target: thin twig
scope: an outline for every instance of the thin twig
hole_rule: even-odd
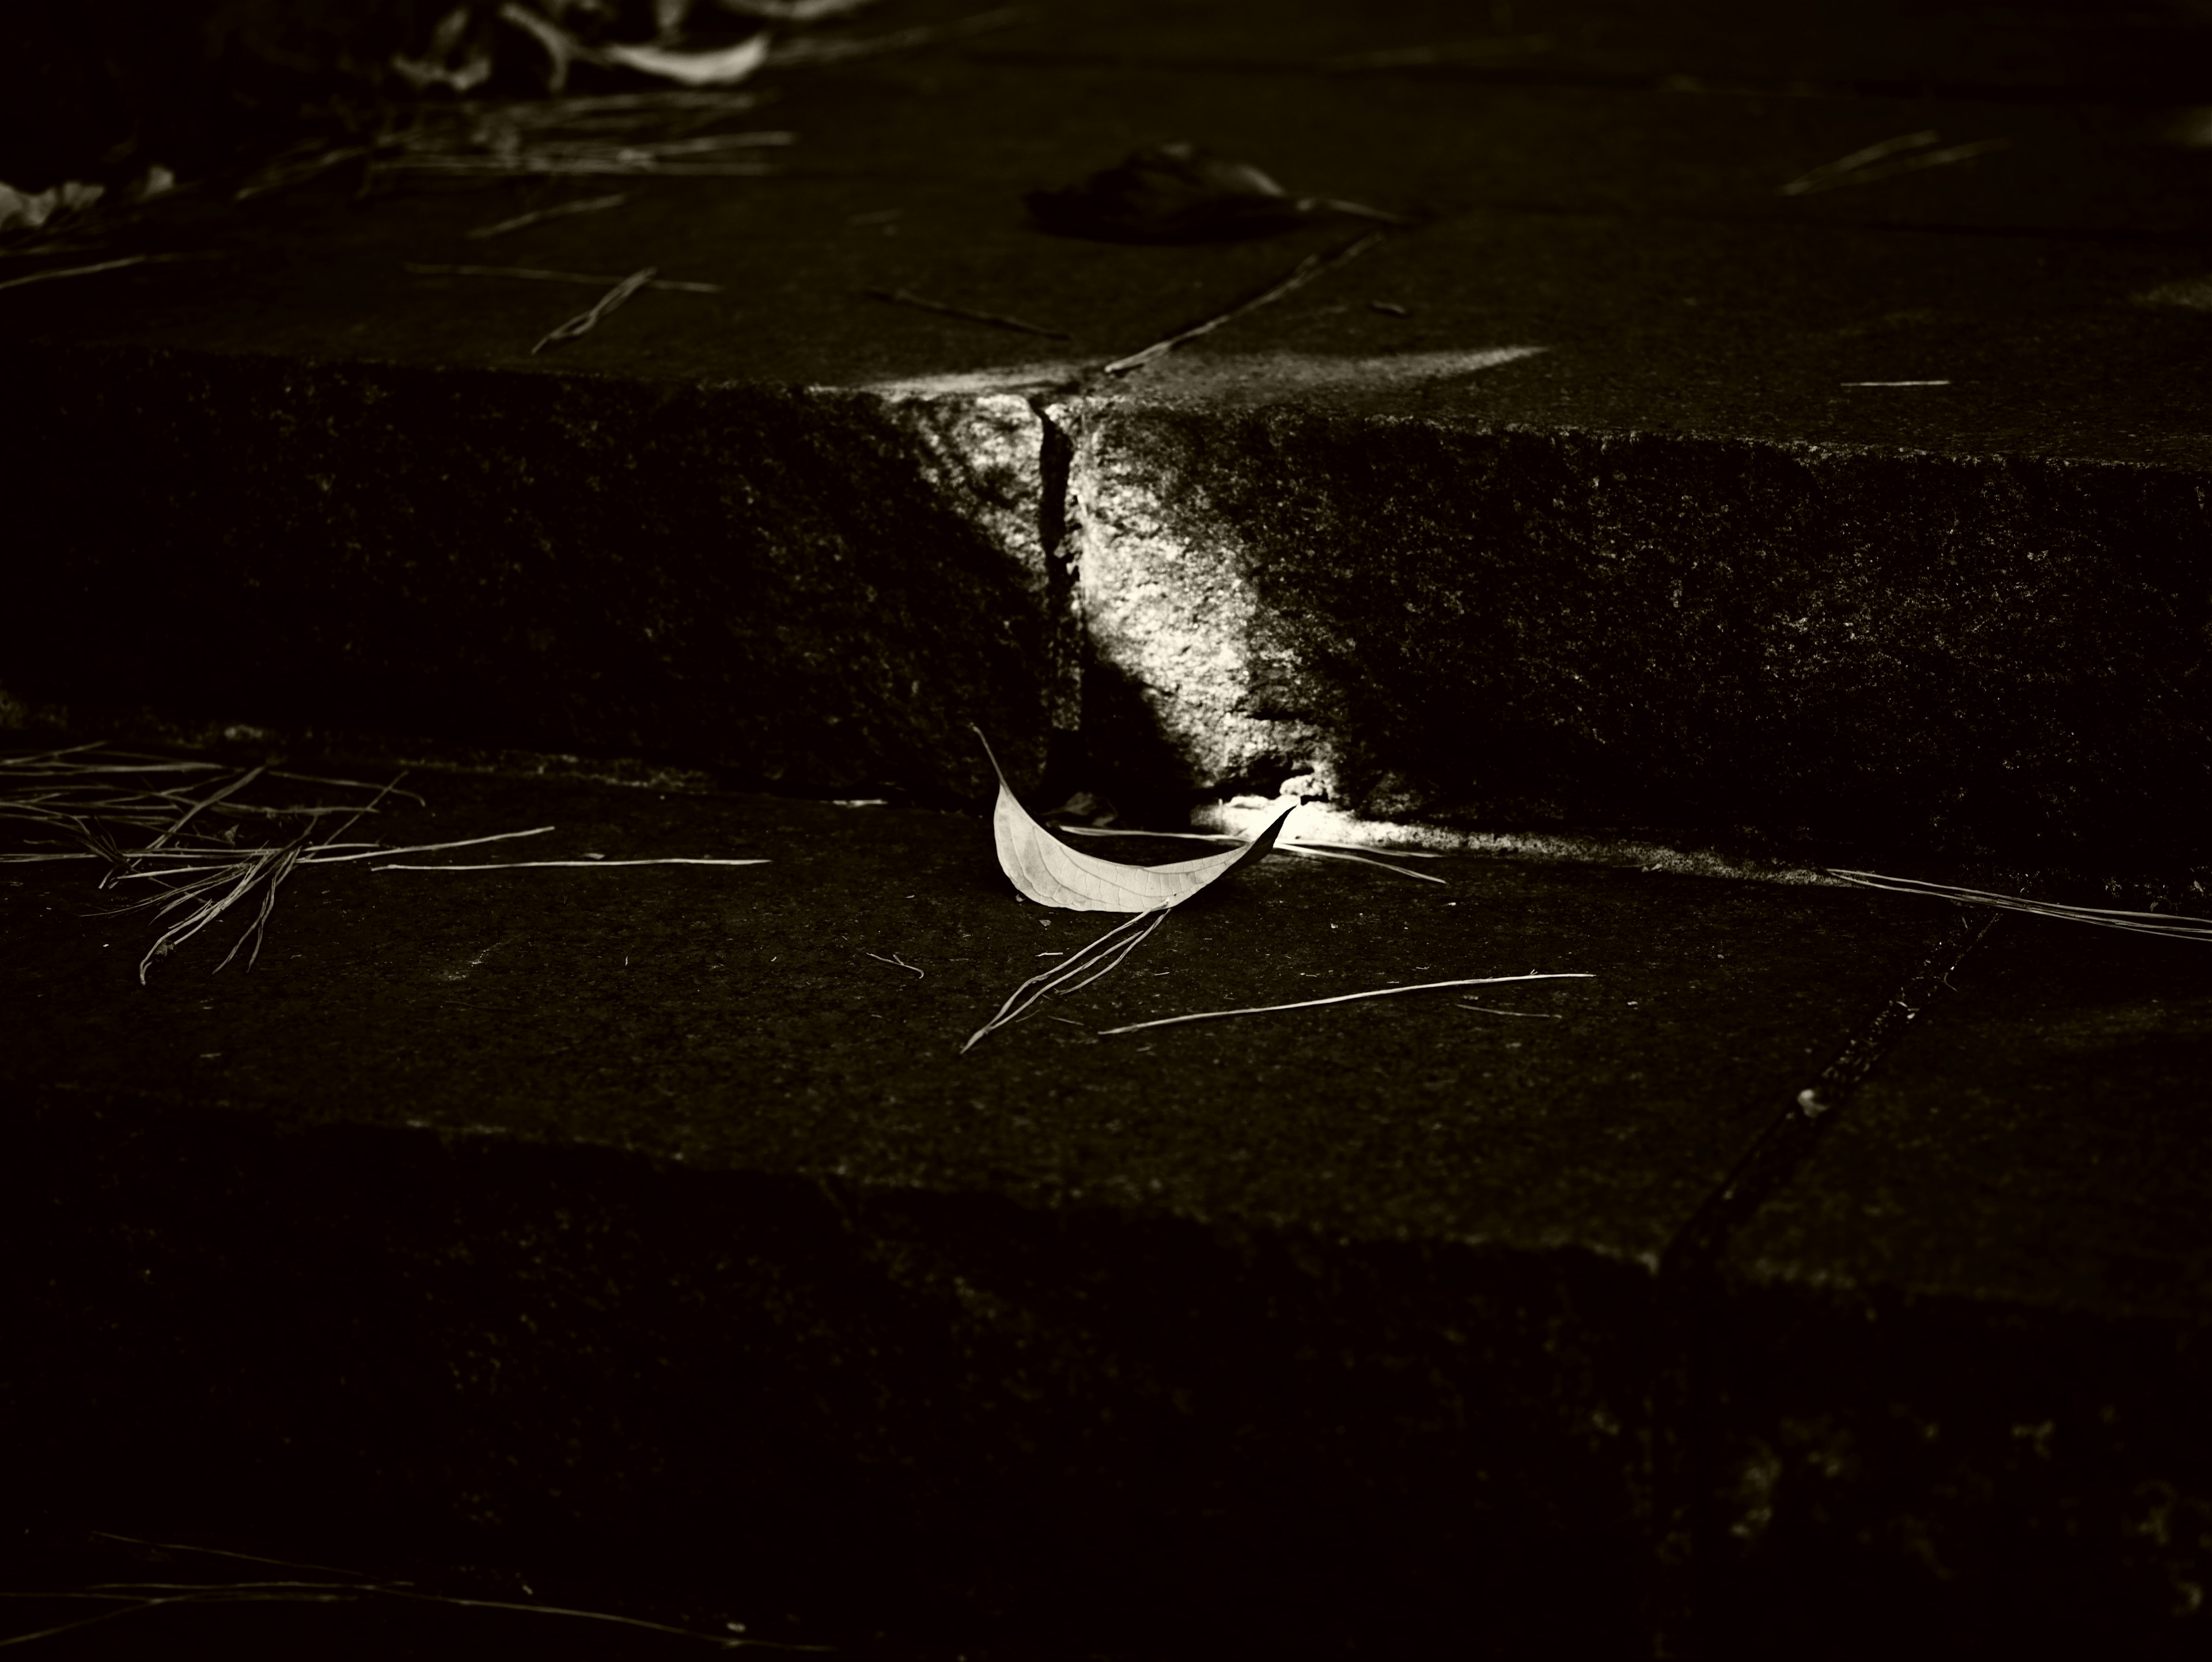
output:
[[[905,962],[902,958],[895,953],[887,958],[883,955],[867,952],[866,955],[878,960],[910,971],[919,977],[924,977],[924,971],[917,967]]]
[[[1383,240],[1388,234],[1373,231],[1330,254],[1308,254],[1286,277],[1263,293],[1216,316],[1104,366],[1103,374],[1121,375],[1148,364],[1182,344],[1209,333],[1239,317],[1282,298],[1322,275],[1353,259]]]
[[[1468,985],[1490,984],[1559,978],[1590,978],[1591,972],[1559,972],[1448,981],[1407,986],[1389,987],[1325,998],[1270,1006],[1194,1013],[1100,1030],[1101,1036],[1110,1036],[1155,1027],[1237,1015],[1294,1010],[1400,994]]]
[[[931,300],[903,289],[888,289],[869,288],[860,290],[865,295],[890,302],[1051,338],[1065,340],[1073,338],[1066,332],[1036,325],[1010,316],[960,307]]]
[[[601,320],[613,312],[657,275],[657,268],[648,266],[635,271],[614,286],[588,310],[563,322],[539,340],[531,350],[533,356],[555,344],[579,338],[592,330]]]
[[[503,277],[560,282],[599,287],[630,281],[609,276],[526,268],[404,262],[404,269],[413,275]],[[718,294],[725,292],[724,284],[657,278],[637,286],[660,290]]]
[[[1526,1019],[1547,1019],[1559,1020],[1564,1018],[1557,1013],[1534,1013],[1513,1011],[1484,1006],[1466,1001],[1461,1001],[1457,1008],[1468,1010],[1499,1015],[1522,1017]]]

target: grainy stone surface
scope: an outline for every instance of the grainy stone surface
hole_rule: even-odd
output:
[[[989,775],[966,723],[986,724],[1020,777],[1035,776],[1053,713],[1057,624],[1035,525],[1037,419],[1020,400],[983,399],[951,406],[806,397],[769,388],[723,389],[167,353],[92,366],[50,360],[13,383],[40,424],[111,459],[95,497],[53,501],[60,544],[14,574],[6,653],[11,684],[123,704],[165,705],[528,747],[669,755],[734,766],[757,782],[832,794],[981,792]]]
[[[2212,1187],[2203,1115],[2212,1028],[2212,971],[2201,947],[2011,918],[1956,977],[1956,994],[1897,1050],[1803,1166],[1732,1243],[1704,1359],[1711,1491],[1700,1555],[1711,1654],[1955,1654],[1959,1646],[2078,1642],[2128,1655],[2201,1655],[2212,1582],[2212,1452],[2202,1412],[2212,1388],[2212,1262],[2203,1223]]]
[[[957,1044],[1018,982],[1097,929],[1014,901],[994,870],[984,825],[960,816],[422,776],[434,806],[378,828],[405,840],[553,823],[528,857],[769,855],[763,867],[441,873],[304,870],[288,886],[259,967],[243,976],[196,947],[135,984],[142,924],[85,916],[90,891],[64,868],[5,879],[8,1162],[6,1418],[41,1429],[19,1491],[70,1516],[222,1529],[282,1516],[339,1547],[403,1539],[443,1562],[553,1562],[764,1590],[819,1613],[858,1598],[896,1623],[1213,1653],[1240,1633],[1297,1652],[1556,1631],[1596,1654],[1636,1647],[1657,1256],[1749,1140],[1880,1004],[1942,921],[1940,909],[1867,893],[1468,860],[1432,861],[1449,886],[1279,856],[1173,921],[1109,980],[959,1056]],[[1433,994],[1095,1038],[1113,1020],[1310,997],[1380,984],[1559,969],[1592,978]]]
[[[2204,672],[2209,613],[2196,554],[2212,531],[2201,486],[2185,473],[2015,456],[1942,456],[1629,432],[1565,435],[1448,419],[1364,421],[1278,405],[1232,417],[1208,406],[1152,409],[1139,403],[1076,411],[1072,533],[1096,657],[1097,745],[1169,751],[1191,785],[1273,793],[1290,776],[1370,812],[1486,824],[1662,827],[1684,837],[1757,826],[1778,846],[1871,866],[1930,853],[2034,866],[2185,868],[2201,857],[2185,803],[2212,792],[2212,707]]]

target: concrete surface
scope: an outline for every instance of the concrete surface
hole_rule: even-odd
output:
[[[530,841],[426,859],[767,856],[760,867],[407,872],[309,868],[287,886],[259,968],[210,974],[228,941],[198,942],[136,984],[147,924],[100,916],[86,873],[17,865],[0,882],[12,1032],[0,1078],[9,1123],[3,1413],[18,1451],[15,1509],[48,1532],[88,1526],[349,1563],[491,1567],[623,1602],[776,1610],[793,1633],[1126,1655],[1209,1654],[1255,1641],[1290,1654],[1639,1653],[1914,1653],[2067,1616],[2178,1655],[2197,1641],[2202,1496],[2201,966],[2184,945],[2005,922],[1882,893],[1464,856],[1429,862],[1446,885],[1279,855],[1172,921],[1111,977],[960,1056],[958,1044],[1020,980],[1098,930],[1014,898],[975,816],[427,771],[429,804],[379,819],[392,843],[554,825]],[[1096,1037],[1107,1025],[1385,984],[1540,969],[1592,976]]]
[[[767,855],[763,867],[434,873],[309,868],[289,884],[259,968],[244,976],[196,947],[135,983],[143,925],[86,916],[95,892],[70,868],[12,867],[7,880],[9,1160],[7,1419],[26,1436],[18,1491],[60,1517],[169,1539],[282,1519],[330,1553],[548,1565],[649,1585],[687,1574],[843,1620],[855,1600],[898,1622],[1150,1649],[1432,1646],[1450,1630],[1551,1634],[1618,1653],[1640,1631],[1659,1258],[1741,1154],[1945,933],[1945,907],[1868,893],[1468,859],[1432,862],[1449,884],[1279,856],[1173,921],[1109,980],[961,1056],[958,1044],[1019,981],[1097,929],[1016,901],[995,871],[984,823],[961,815],[419,775],[434,808],[392,815],[378,834],[407,842],[553,824],[527,857]],[[1442,993],[1096,1038],[1117,1021],[1414,981],[1581,969],[1594,978],[1483,989],[1474,1011]]]

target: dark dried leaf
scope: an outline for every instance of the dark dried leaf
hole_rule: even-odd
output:
[[[1061,234],[1122,242],[1177,243],[1238,240],[1276,234],[1320,216],[1346,216],[1406,223],[1404,217],[1334,199],[1292,197],[1266,173],[1248,163],[1218,156],[1192,143],[1180,142],[1140,149],[1119,165],[1070,186],[1029,194],[1024,200],[1045,228]]]

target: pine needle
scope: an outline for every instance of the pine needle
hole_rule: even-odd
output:
[[[1343,1002],[1445,988],[1560,978],[1590,978],[1591,972],[1559,972],[1447,981],[1406,986],[1392,986],[1319,999],[1270,1006],[1201,1012],[1141,1022],[1100,1031],[1101,1037],[1132,1032],[1154,1027],[1233,1016],[1309,1008]]]
[[[1069,994],[1110,972],[1161,923],[1177,903],[1170,900],[1150,910],[1133,914],[1057,965],[1021,983],[989,1020],[970,1035],[960,1049],[963,1055],[983,1038],[1025,1017],[1044,996]]]
[[[500,277],[557,282],[601,287],[622,283],[627,280],[609,276],[530,268],[404,262],[404,269],[412,275]],[[656,278],[640,286],[657,290],[715,294],[725,292],[724,285],[710,283]]]
[[[604,295],[590,309],[563,322],[542,338],[532,349],[532,355],[541,352],[547,347],[582,336],[594,329],[599,323],[657,277],[658,268],[647,266],[629,275]]]
[[[2032,900],[2021,897],[1861,871],[1836,868],[1829,873],[1854,885],[2021,912],[2057,919],[2185,940],[2212,941],[2212,920],[2156,912],[2081,907]]]
[[[405,854],[439,851],[544,834],[554,831],[555,827],[550,825],[436,843],[395,848],[371,846],[360,852],[331,855],[320,859],[310,859],[307,863],[325,864]]]
[[[45,271],[0,282],[0,291],[57,280],[94,275],[143,265],[167,263],[223,257],[218,252],[137,254],[88,265]]]
[[[1330,844],[1279,841],[1274,845],[1276,851],[1312,857],[1341,859],[1374,866],[1421,880],[1445,884],[1446,879],[1406,868],[1364,850]],[[1053,829],[1072,835],[1106,837],[1120,837],[1169,838],[1201,841],[1217,844],[1237,845],[1249,840],[1231,833],[1164,832],[1115,828],[1055,825]],[[1408,850],[1401,852],[1407,857],[1429,859],[1442,857],[1432,851]]]
[[[1104,366],[1103,374],[1118,376],[1144,367],[1188,341],[1200,338],[1250,312],[1288,295],[1329,271],[1350,262],[1383,240],[1386,233],[1370,233],[1328,254],[1309,254],[1286,276],[1266,291],[1202,322]]]
[[[300,867],[441,850],[541,834],[551,826],[399,849],[345,837],[354,826],[395,797],[423,801],[394,780],[380,786],[257,766],[244,768],[143,755],[88,744],[0,758],[0,820],[21,823],[49,847],[0,854],[6,863],[91,860],[102,867],[99,888],[143,882],[153,888],[98,912],[109,916],[149,912],[164,926],[137,967],[143,985],[155,962],[234,915],[247,921],[216,969],[245,957],[248,969],[257,961],[283,886]],[[369,793],[367,801],[270,804],[244,801],[246,793],[277,780]],[[248,825],[280,831],[276,841],[240,838]]]
[[[480,871],[559,868],[597,869],[627,867],[678,865],[732,867],[771,862],[763,858],[659,857],[627,860],[574,860],[447,864],[385,864],[370,868],[374,871]]]
[[[168,1605],[251,1603],[334,1604],[377,1598],[599,1622],[698,1641],[724,1650],[753,1649],[799,1653],[828,1653],[830,1646],[742,1637],[736,1633],[707,1631],[614,1612],[532,1602],[473,1598],[434,1592],[407,1580],[380,1579],[337,1567],[301,1563],[184,1543],[160,1543],[94,1531],[94,1537],[171,1555],[189,1555],[317,1573],[337,1580],[293,1578],[222,1582],[153,1580],[107,1581],[52,1590],[8,1589],[0,1598],[109,1604],[118,1607],[38,1630],[0,1639],[0,1647],[16,1646]]]
[[[574,201],[528,212],[471,230],[465,234],[471,240],[486,240],[559,218],[608,210],[625,204],[629,199],[628,193],[617,193]]]

